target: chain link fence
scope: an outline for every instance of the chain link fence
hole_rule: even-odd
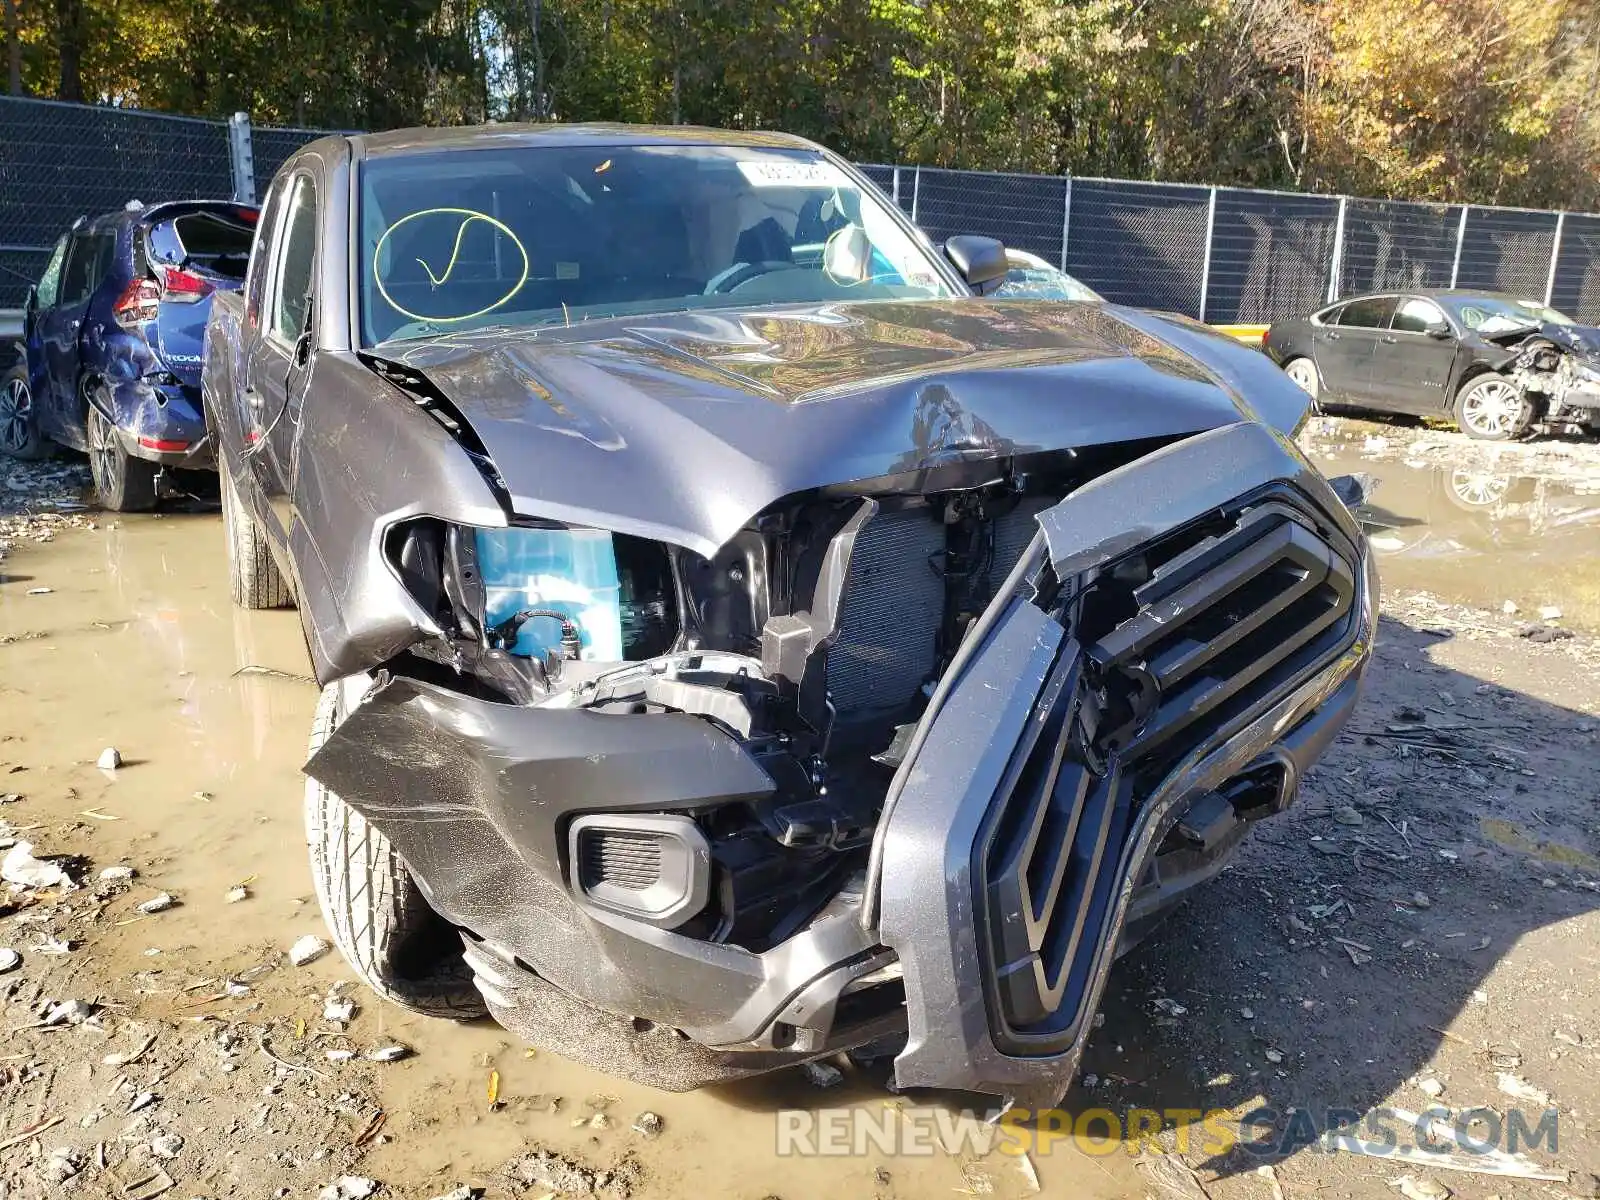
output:
[[[867,164],[861,169],[936,241],[961,232],[987,234],[1060,266],[1114,301],[1184,314],[1215,323],[1259,323],[1307,313],[1340,296],[1376,290],[1457,286],[1510,292],[1552,304],[1587,322],[1600,324],[1600,215],[1468,206],[1449,206],[1191,185]],[[55,242],[77,217],[111,211],[129,202],[201,197],[258,199],[284,159],[325,130],[253,126],[242,114],[230,122],[0,96],[0,309],[17,309],[41,272]]]

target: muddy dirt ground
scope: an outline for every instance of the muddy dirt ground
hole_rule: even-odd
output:
[[[404,1197],[601,1195],[645,1197],[1202,1196],[1259,1200],[1359,1197],[1453,1194],[1470,1199],[1591,1195],[1600,1160],[1600,445],[1544,443],[1484,450],[1453,434],[1328,420],[1310,430],[1307,444],[1331,471],[1362,470],[1382,480],[1369,515],[1385,578],[1385,620],[1364,706],[1287,815],[1258,826],[1234,865],[1117,967],[1071,1108],[1272,1109],[1291,1125],[1295,1113],[1425,1107],[1559,1110],[1559,1141],[1527,1156],[1555,1181],[1497,1178],[1302,1148],[1267,1160],[1163,1140],[1171,1154],[1091,1153],[1062,1142],[1049,1154],[778,1158],[773,1150],[779,1109],[974,1104],[973,1098],[887,1092],[883,1067],[842,1063],[844,1082],[824,1092],[798,1073],[680,1097],[629,1086],[524,1047],[488,1021],[462,1027],[414,1018],[363,994],[333,954],[296,968],[284,951],[321,927],[303,852],[298,771],[315,696],[293,613],[237,613],[225,593],[220,518],[203,502],[148,517],[112,518],[77,504],[85,473],[69,458],[0,474],[0,856],[24,842],[76,885],[0,886],[0,976],[0,1196],[312,1197],[348,1175],[343,1194]],[[115,771],[95,765],[108,746],[122,756]],[[394,1062],[365,1057],[396,1045],[409,1052]]]

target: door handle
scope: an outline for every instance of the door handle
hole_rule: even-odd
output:
[[[1383,344],[1398,344],[1398,338],[1391,335],[1382,338],[1381,340]]]
[[[1330,341],[1339,340],[1341,335],[1336,332],[1329,331],[1322,335],[1324,339]]]

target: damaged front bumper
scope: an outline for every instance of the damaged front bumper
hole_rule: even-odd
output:
[[[777,784],[733,728],[683,712],[624,713],[505,704],[414,677],[384,677],[306,767],[387,834],[438,911],[465,932],[468,958],[494,1014],[513,1032],[610,1071],[673,1090],[763,1071],[898,1033],[908,1038],[896,1061],[896,1081],[1053,1101],[1071,1081],[1110,966],[1131,930],[1220,866],[1250,819],[1281,809],[1352,710],[1370,653],[1376,620],[1376,576],[1355,523],[1328,485],[1278,433],[1241,423],[1184,440],[1097,479],[1039,516],[1039,534],[940,682],[896,774],[874,832],[869,865],[801,928],[764,950],[746,949],[612,909],[585,890],[576,824],[591,817],[670,819],[761,800]],[[1124,588],[1119,571],[1140,555],[1141,583]],[[680,862],[695,871],[696,838],[686,836]]]

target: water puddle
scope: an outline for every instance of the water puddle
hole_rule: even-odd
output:
[[[1370,439],[1386,440],[1356,427],[1345,436],[1312,438],[1306,447],[1313,461],[1328,475],[1363,472],[1377,479],[1379,485],[1360,515],[1376,554],[1385,591],[1428,591],[1449,602],[1497,610],[1509,599],[1529,621],[1537,620],[1540,607],[1559,607],[1563,626],[1600,632],[1600,480],[1593,471],[1545,470],[1536,454],[1482,452],[1472,446],[1455,455],[1388,454],[1367,449]]]
[[[138,866],[138,894],[161,889],[180,897],[178,908],[99,933],[83,957],[104,994],[133,1002],[135,978],[173,991],[193,980],[231,977],[272,961],[298,936],[324,932],[309,875],[302,824],[300,767],[316,696],[294,612],[239,612],[228,600],[220,517],[184,513],[128,518],[36,548],[20,546],[6,565],[30,581],[0,590],[0,705],[7,713],[0,759],[27,764],[5,787],[27,792],[27,816],[48,831],[51,850],[77,850],[99,866],[122,861]],[[854,1133],[985,1104],[983,1098],[889,1094],[877,1074],[850,1071],[840,1085],[821,1092],[796,1071],[680,1096],[631,1085],[525,1045],[489,1020],[460,1025],[414,1016],[354,989],[359,1011],[351,1033],[364,1044],[398,1040],[416,1049],[414,1057],[378,1069],[376,1097],[388,1119],[361,1167],[397,1195],[432,1196],[467,1178],[485,1182],[509,1157],[538,1146],[605,1169],[636,1158],[644,1175],[634,1200],[673,1196],[838,1196],[990,1194],[1000,1199],[1036,1194],[1031,1171],[1047,1194],[1109,1198],[1138,1190],[1131,1155],[1090,1157],[1065,1143],[1025,1164],[1008,1153],[883,1153]],[[304,968],[272,970],[241,1000],[199,994],[196,1009],[178,1009],[163,997],[138,1002],[158,1014],[267,1022],[292,1031],[299,1016],[314,1024],[325,988],[351,973],[332,955]],[[784,1112],[845,1114],[826,1155],[778,1155]],[[284,1034],[278,1050],[331,1074],[314,1043]],[[662,1135],[647,1141],[629,1127],[646,1110],[662,1117]],[[113,773],[93,766],[105,746],[116,746],[129,765]],[[248,879],[249,899],[228,905],[226,892]],[[598,1105],[609,1113],[604,1130],[585,1121]],[[486,1095],[491,1072],[498,1072],[495,1104]]]

